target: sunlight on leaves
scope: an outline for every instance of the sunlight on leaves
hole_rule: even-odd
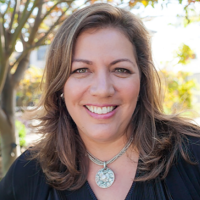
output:
[[[165,114],[171,114],[174,112],[183,110],[192,109],[193,107],[192,100],[193,102],[193,94],[192,90],[197,88],[197,84],[196,81],[190,78],[191,73],[179,71],[177,73],[163,69],[159,73],[161,77],[162,86],[162,90],[165,92],[164,97],[163,105]]]
[[[24,77],[21,81],[17,90],[17,106],[24,106],[35,105],[39,100],[39,98],[41,94],[40,87],[40,83],[42,78],[43,70],[39,68],[32,66],[26,70]]]
[[[178,57],[179,59],[178,63],[181,64],[185,65],[189,63],[193,58],[194,60],[196,56],[194,52],[189,46],[185,44],[181,44],[178,50],[176,51],[175,52],[175,57]]]
[[[150,2],[146,0],[142,0],[141,3],[146,7],[149,3]]]

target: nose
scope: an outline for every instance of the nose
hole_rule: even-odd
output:
[[[91,95],[95,96],[104,97],[109,97],[114,95],[115,91],[114,85],[111,79],[109,72],[105,71],[100,71],[102,72],[97,73],[95,77],[94,75],[94,79],[91,85],[90,90]]]

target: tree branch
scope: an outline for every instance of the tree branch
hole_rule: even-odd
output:
[[[3,25],[4,21],[1,12],[0,15],[0,61],[2,64],[4,57],[3,59],[4,55],[4,43],[3,45],[4,41],[2,41],[4,38],[4,33],[3,28],[4,30]]]
[[[46,38],[49,34],[50,32],[51,34],[51,32],[60,22],[60,20],[64,15],[69,8],[69,7],[66,9],[65,10],[62,14],[63,15],[60,15],[56,22],[55,21],[54,25],[51,26],[49,30],[45,33],[43,37],[42,37],[36,42],[36,46],[40,45]]]
[[[61,24],[64,20],[65,22],[65,19],[61,20],[60,19],[57,25]],[[70,3],[68,8],[65,12],[70,8],[71,4],[73,1],[74,0],[68,2],[70,2]],[[90,1],[91,0],[86,0],[83,5],[87,4],[86,3]],[[76,7],[76,9],[79,9],[82,5],[78,6],[80,7]]]
[[[44,4],[50,2],[47,0],[43,0],[42,4],[41,2],[38,2],[36,5],[36,7],[39,7]]]
[[[21,13],[19,9],[17,9],[17,19],[18,25],[20,23]],[[21,0],[20,1],[21,3]],[[20,3],[19,4],[20,6]]]
[[[7,74],[8,70],[8,61],[6,58],[2,60],[4,61],[0,63],[0,95],[3,89]]]
[[[3,19],[8,10],[10,6],[11,2],[11,0],[9,0],[8,5],[7,3],[7,7],[4,13],[3,14],[2,13]]]
[[[50,32],[51,34],[51,32],[54,28],[65,20],[66,19],[60,20],[64,15],[70,7],[70,4],[66,10],[65,8],[65,12],[64,10],[61,16],[59,16],[59,17],[56,22],[55,22],[53,26],[51,26],[51,28],[46,32],[44,36],[39,39],[36,43],[36,46],[40,46],[41,44],[49,34]],[[72,3],[73,1],[74,0],[70,1],[68,1]],[[89,1],[87,0],[86,0],[85,3]]]
[[[30,0],[27,0],[23,11],[22,13],[22,17],[23,19],[26,14],[28,6],[30,2]],[[21,22],[21,19],[20,20]]]
[[[62,0],[61,2],[59,2],[55,3],[55,5],[51,7],[51,9],[47,12],[46,13],[41,20],[40,23],[42,23],[47,16],[51,13],[54,8],[55,10],[55,7],[59,4],[63,2]]]
[[[8,122],[7,117],[3,110],[0,108],[0,131],[3,135],[4,131],[5,128],[5,130],[9,129],[9,125]]]
[[[25,54],[29,53],[27,52],[33,48],[28,47],[30,48],[26,48],[26,50],[23,50],[23,51],[20,55],[16,60],[14,63],[14,64],[11,65],[10,68],[11,69],[21,61],[24,57],[25,56],[27,55]]]
[[[11,70],[14,66],[18,64],[26,55],[28,52],[40,46],[46,45],[44,44],[39,44],[35,45],[37,44],[27,47],[26,48],[20,55],[16,60],[14,63],[14,64],[11,65],[9,69]]]
[[[23,76],[25,71],[27,68],[29,63],[30,55],[31,51],[29,50],[25,56],[23,57],[19,63],[15,72],[12,76],[13,83],[16,87],[18,85]]]
[[[6,52],[8,48],[8,33],[5,28],[4,26],[5,22],[5,20],[6,19],[2,18],[3,22],[3,27],[2,25],[3,30],[4,40],[5,45],[4,46],[4,51],[6,54]]]
[[[20,35],[22,29],[29,17],[36,6],[36,5],[38,1],[39,0],[35,0],[35,1],[31,9],[27,14],[26,11],[27,10],[24,10],[24,11],[20,20],[20,23],[16,29],[13,35],[12,34],[11,45],[12,47],[10,51],[11,51],[10,53],[14,51],[15,47],[15,44],[17,39]],[[27,3],[28,2],[31,0],[28,0],[26,3],[26,4],[25,8],[27,9],[28,6]],[[25,15],[23,14],[26,13]]]
[[[41,21],[38,21],[38,27],[39,29],[39,25],[44,21],[46,17],[50,15],[50,14],[56,7],[58,5],[61,3],[65,2],[67,1],[59,1],[53,5],[48,12],[45,12],[47,13],[43,16],[44,17],[39,20]],[[72,3],[74,1],[72,0],[70,1],[68,1]],[[70,8],[68,7],[66,11],[65,12]],[[59,24],[58,22],[57,26]],[[34,31],[34,28],[33,29]]]
[[[32,34],[30,34],[28,43],[32,44],[33,41],[36,33],[37,33],[39,27],[41,22],[41,17],[40,19],[42,12],[42,6],[43,5],[39,6],[37,16],[35,19],[35,21],[33,27],[32,26],[30,33]],[[43,0],[40,0],[41,5],[43,2]]]
[[[26,40],[25,42],[24,37],[22,33],[21,34],[20,38],[23,45],[24,48],[26,45]]]
[[[15,0],[15,3],[14,10],[11,17],[11,21],[9,27],[8,32],[12,32],[11,31],[13,25],[14,19],[16,12],[17,4],[17,0]]]

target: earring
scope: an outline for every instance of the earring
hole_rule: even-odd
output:
[[[63,99],[64,99],[64,95],[63,93],[59,96]]]

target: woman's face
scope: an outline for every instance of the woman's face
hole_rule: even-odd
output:
[[[71,74],[64,86],[64,91],[65,103],[70,115],[76,124],[83,141],[92,140],[90,141],[103,142],[110,141],[121,137],[126,131],[137,103],[138,96],[140,89],[140,76],[138,66],[137,66],[132,44],[122,32],[114,28],[106,28],[96,30],[90,29],[80,34],[76,41],[74,54],[72,64]]]

